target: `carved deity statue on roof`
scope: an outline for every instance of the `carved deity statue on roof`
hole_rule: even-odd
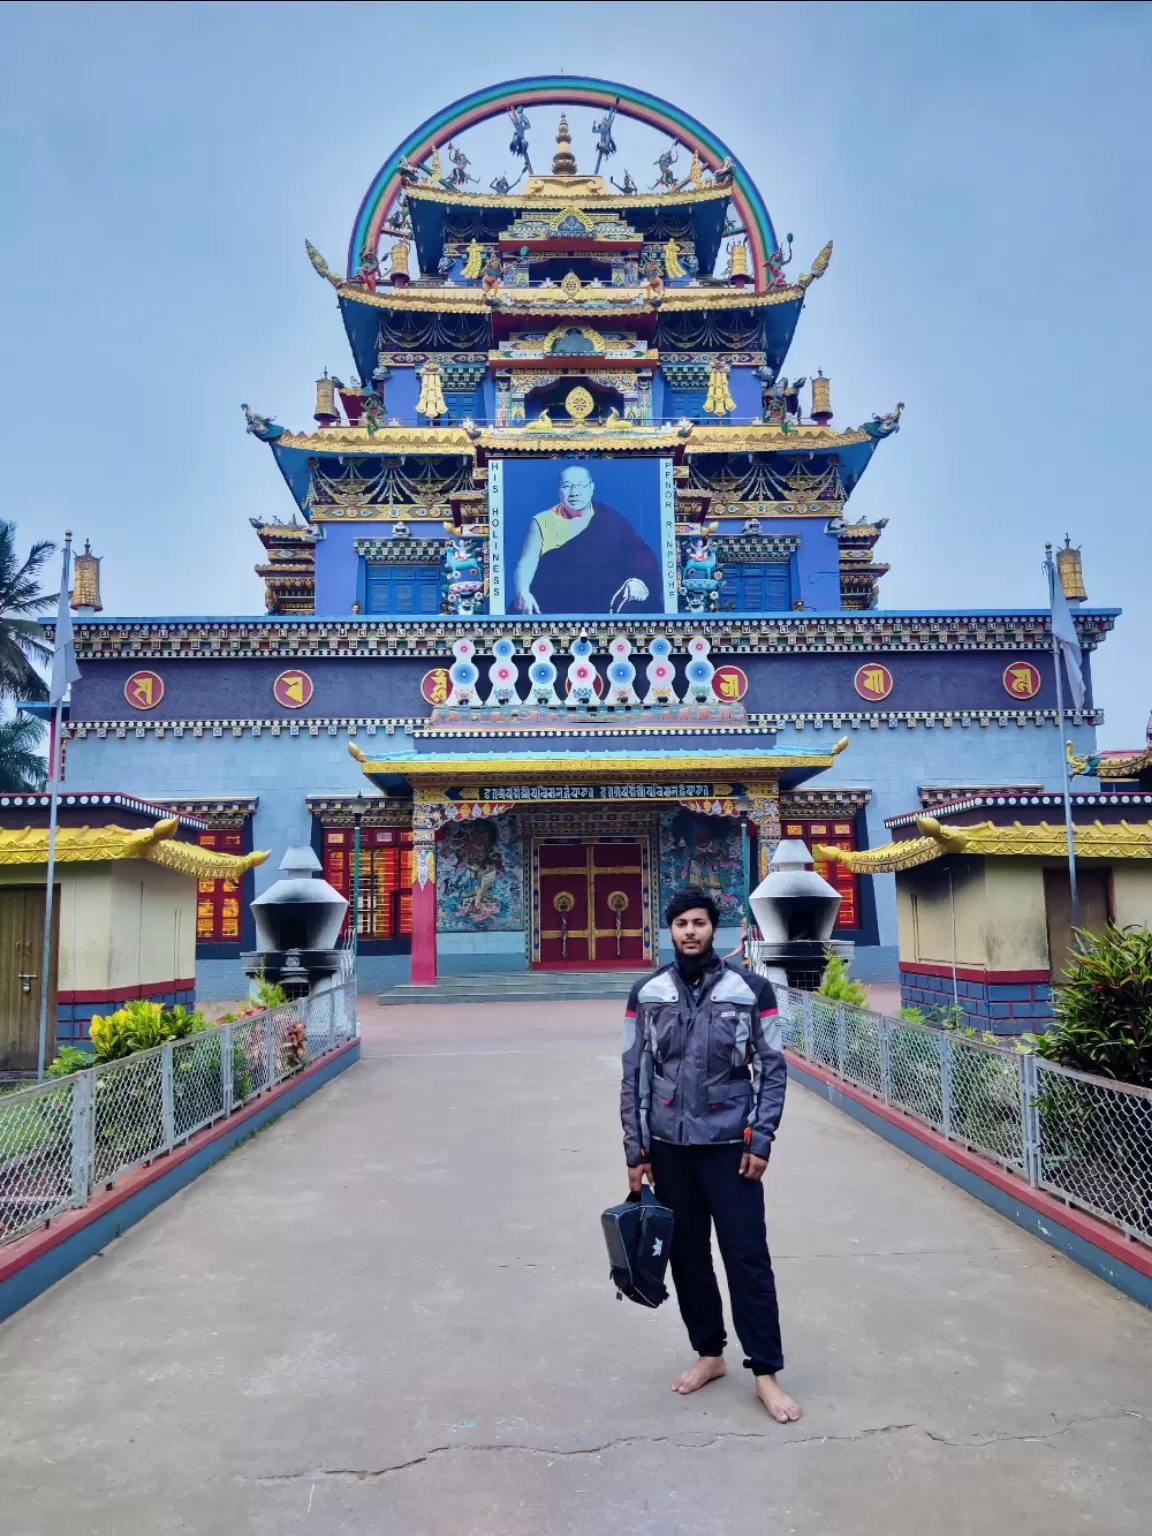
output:
[[[675,187],[677,179],[672,169],[678,160],[678,143],[674,142],[669,148],[662,152],[655,163],[658,170],[658,179],[653,185],[652,190],[663,187],[669,189]]]
[[[629,196],[638,194],[638,186],[627,170],[625,170],[623,184],[617,183],[614,178],[610,178],[611,184],[616,187],[618,191]]]
[[[468,157],[450,141],[447,146],[447,151],[453,167],[449,177],[449,182],[453,187],[460,188],[469,183],[478,183],[478,178],[468,175],[468,168],[471,163]]]
[[[773,252],[767,259],[765,264],[770,286],[777,288],[788,286],[783,270],[792,260],[792,247],[793,235],[789,232],[785,237],[787,248],[787,254],[779,244]]]
[[[597,137],[597,153],[600,160],[608,158],[616,153],[617,147],[612,136],[612,130],[615,113],[614,109],[592,125]]]
[[[522,106],[508,107],[508,114],[514,129],[514,135],[509,147],[510,153],[514,156],[528,162],[528,150],[527,131],[530,127],[530,123]]]

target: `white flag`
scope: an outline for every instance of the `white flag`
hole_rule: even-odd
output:
[[[1058,574],[1053,570],[1050,575],[1051,595],[1051,618],[1052,632],[1057,641],[1064,660],[1070,690],[1075,708],[1082,708],[1085,697],[1085,687],[1081,666],[1081,648],[1071,612]]]
[[[50,682],[50,700],[54,705],[63,699],[71,683],[79,679],[81,674],[77,665],[67,583],[67,572],[65,563],[61,584],[55,630],[54,646]]]

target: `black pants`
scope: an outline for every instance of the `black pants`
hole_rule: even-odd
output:
[[[712,1262],[711,1233],[713,1222],[728,1281],[735,1329],[746,1355],[744,1364],[756,1374],[775,1373],[784,1365],[775,1282],[766,1237],[764,1193],[762,1183],[742,1177],[738,1171],[744,1148],[738,1144],[683,1146],[657,1140],[652,1143],[651,1155],[656,1197],[675,1213],[671,1252],[671,1270],[680,1310],[693,1348],[702,1356],[721,1356],[726,1340],[721,1297]]]

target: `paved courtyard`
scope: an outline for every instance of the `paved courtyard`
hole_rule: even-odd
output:
[[[4,1536],[298,1536],[605,1536],[763,1536],[981,1536],[1000,1529],[1014,1536],[1146,1536],[1152,1489],[1152,1316],[954,1189],[802,1089],[792,1087],[767,1188],[789,1363],[784,1380],[806,1409],[799,1425],[777,1427],[758,1409],[734,1348],[727,1379],[683,1400],[668,1385],[689,1356],[673,1304],[651,1314],[613,1299],[597,1215],[624,1191],[616,1116],[618,1005],[366,1007],[364,1062],[254,1139],[0,1329],[0,1533]]]

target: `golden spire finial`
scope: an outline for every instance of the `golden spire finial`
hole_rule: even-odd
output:
[[[91,554],[90,542],[86,539],[84,553],[75,555],[73,568],[74,582],[69,605],[76,611],[82,613],[98,613],[102,611],[99,580],[100,557]]]
[[[1079,547],[1071,547],[1070,536],[1066,533],[1065,546],[1056,550],[1056,562],[1058,574],[1066,599],[1071,602],[1082,602],[1087,596],[1083,575],[1081,553]]]
[[[557,151],[553,158],[552,175],[570,176],[577,174],[577,164],[571,148],[571,137],[565,113],[561,113],[557,134]]]

